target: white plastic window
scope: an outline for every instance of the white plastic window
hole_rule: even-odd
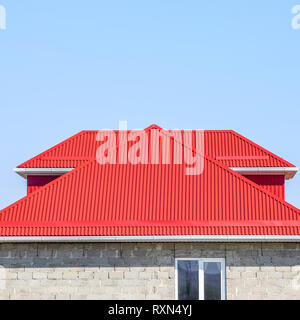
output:
[[[176,282],[176,300],[225,300],[225,259],[218,259],[206,258],[196,259],[182,258],[176,260],[175,270],[176,274],[175,280]]]

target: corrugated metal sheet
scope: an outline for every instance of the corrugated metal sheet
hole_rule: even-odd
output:
[[[206,154],[221,162],[228,167],[293,167],[295,166],[246,138],[234,131],[225,131],[205,131],[205,146]]]
[[[230,130],[204,131],[205,154],[211,157],[229,167],[295,167],[292,164],[275,155],[235,132]],[[66,168],[77,167],[95,158],[97,148],[102,144],[96,138],[98,131],[83,131],[48,150],[19,166],[25,168]],[[153,126],[146,129],[149,134]],[[118,131],[107,131],[114,132],[118,135]],[[127,144],[132,146],[132,141]],[[149,148],[150,146],[150,138],[149,140]],[[196,134],[194,130],[194,135]]]
[[[200,175],[191,176],[185,175],[185,165],[129,165],[100,165],[93,160],[64,175],[35,192],[0,212],[0,236],[42,236],[75,235],[79,236],[98,235],[189,235],[193,234],[230,235],[287,235],[300,234],[300,211],[296,208],[265,191],[252,182],[232,171],[213,159],[205,157],[205,171]]]

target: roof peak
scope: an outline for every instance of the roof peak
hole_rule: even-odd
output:
[[[153,130],[154,129],[161,130],[164,128],[157,126],[159,125],[153,124],[148,127],[143,130],[147,130],[145,131],[149,130]]]

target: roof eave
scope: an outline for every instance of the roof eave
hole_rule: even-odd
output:
[[[59,176],[69,172],[73,170],[75,168],[14,168],[14,172],[15,172],[22,177],[26,179],[29,175],[32,176],[39,176],[44,175]]]
[[[230,169],[239,173],[239,174],[246,175],[284,175],[286,180],[289,180],[293,178],[297,173],[299,169],[296,167],[230,167]]]
[[[239,173],[243,175],[284,175],[286,180],[292,179],[297,173],[299,169],[296,167],[230,167],[230,169]],[[15,168],[14,171],[21,176],[26,179],[28,175],[57,175],[59,176],[71,171],[75,168]]]
[[[300,242],[300,235],[224,235],[173,235],[171,236],[22,236],[0,237],[0,243],[17,243],[40,242],[58,242],[62,243],[91,242],[141,242],[147,243],[152,242],[220,242],[265,242]]]

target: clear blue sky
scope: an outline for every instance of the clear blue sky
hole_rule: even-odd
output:
[[[195,0],[89,0],[85,1],[29,0],[0,0],[7,10],[7,30],[0,32],[0,108],[1,112],[0,141],[1,150],[0,169],[0,208],[4,207],[25,195],[25,181],[11,170],[17,165],[81,130],[86,129],[117,128],[119,120],[128,120],[129,128],[143,128],[152,123],[168,128],[233,129],[300,167],[299,131],[300,127],[300,32],[291,28],[292,6],[300,4],[300,0],[203,1]],[[287,184],[287,200],[300,208],[300,174]]]

